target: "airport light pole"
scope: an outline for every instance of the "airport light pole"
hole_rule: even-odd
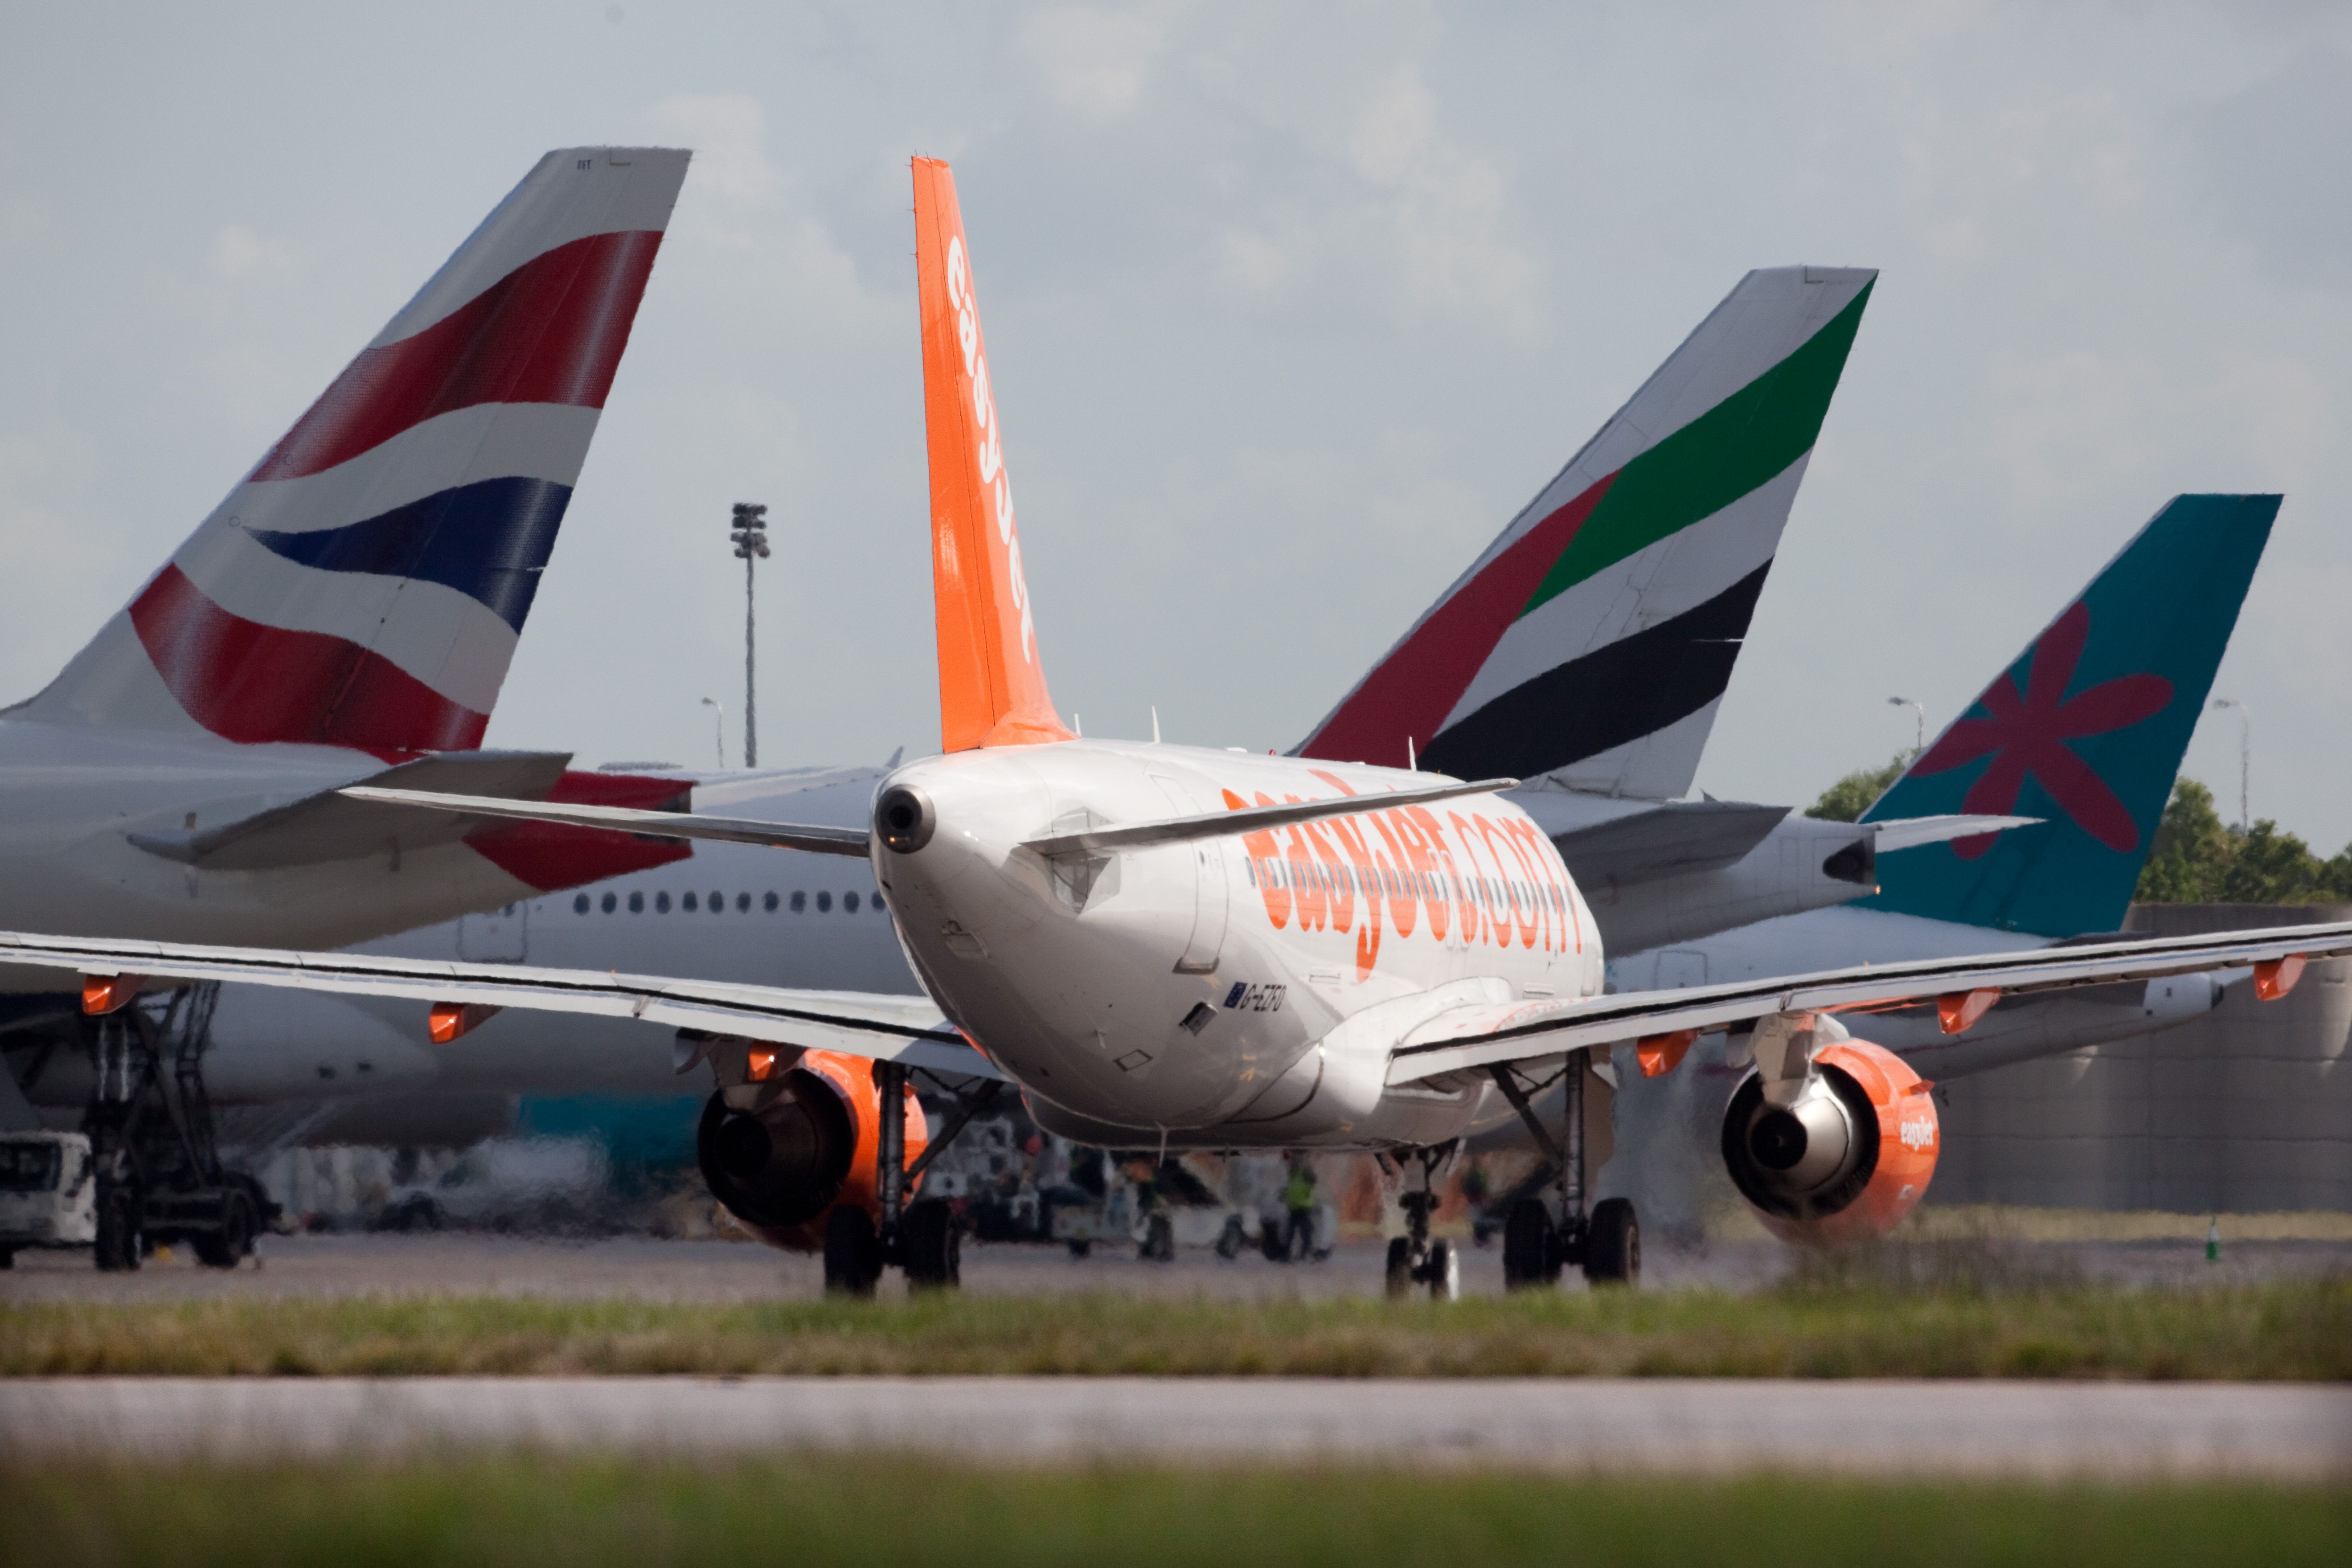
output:
[[[719,769],[725,769],[724,735],[724,716],[723,704],[717,700],[709,697],[704,697],[701,700],[702,705],[711,707],[715,713],[715,740]]]
[[[739,503],[733,505],[730,537],[735,547],[734,555],[744,562],[746,573],[746,644],[743,764],[748,770],[757,765],[754,641],[754,570],[757,560],[768,558],[772,551],[766,537],[765,504]]]
[[[2248,708],[2242,700],[2229,698],[2216,698],[2210,705],[2214,710],[2230,710],[2237,713],[2240,724],[2241,755],[2241,809],[2239,827],[2242,833],[2251,832],[2250,795],[2250,715]]]
[[[1924,752],[1924,704],[1919,700],[1897,696],[1887,699],[1889,705],[1915,710],[1916,719],[1916,738],[1914,758]]]

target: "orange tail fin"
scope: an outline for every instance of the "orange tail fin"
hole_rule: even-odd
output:
[[[918,267],[934,554],[934,582],[943,750],[950,752],[983,746],[1043,743],[1072,738],[1058,720],[1039,661],[1015,520],[952,174],[944,161],[913,160]]]

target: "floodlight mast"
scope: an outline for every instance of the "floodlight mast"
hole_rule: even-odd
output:
[[[772,552],[766,536],[766,504],[740,502],[733,505],[730,537],[734,545],[734,555],[744,562],[746,573],[746,633],[745,694],[743,720],[743,767],[756,767],[755,624],[754,570],[757,560],[768,558]]]

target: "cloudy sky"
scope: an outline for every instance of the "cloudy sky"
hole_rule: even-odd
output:
[[[908,155],[947,156],[957,167],[1049,677],[1091,733],[1147,733],[1154,704],[1171,741],[1286,747],[1313,723],[1748,267],[1811,261],[1885,269],[1699,777],[1717,795],[1794,803],[1911,740],[1899,693],[1946,722],[2164,500],[2180,489],[2283,489],[2289,497],[2217,689],[2252,708],[2254,805],[2332,851],[2352,837],[2352,21],[2318,5],[840,5],[64,6],[8,0],[0,99],[0,700],[31,693],[121,604],[544,149],[593,142],[684,143],[698,154],[489,740],[608,758],[710,759],[709,695],[740,702],[740,576],[723,539],[730,501],[768,501],[779,542],[762,587],[762,761],[866,762],[936,744]],[[2210,714],[2188,763],[2234,807],[2238,731]]]

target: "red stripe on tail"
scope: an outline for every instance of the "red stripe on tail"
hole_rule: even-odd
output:
[[[437,415],[488,403],[557,404],[602,409],[663,236],[657,231],[635,231],[593,236],[551,249],[521,266],[441,321],[404,340],[362,351],[252,473],[254,480],[290,479],[334,467]]]
[[[214,603],[172,563],[130,605],[128,615],[145,650],[174,698],[204,729],[239,743],[300,742],[399,752],[477,749],[488,718],[447,699],[377,654],[332,635],[268,627],[236,616]]]
[[[1444,721],[1614,479],[1612,472],[1546,517],[1436,608],[1379,664],[1299,751],[1301,756],[1325,760],[1359,762],[1401,768],[1408,765],[1406,736],[1425,752]]]

